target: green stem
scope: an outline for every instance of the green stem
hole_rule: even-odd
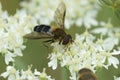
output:
[[[65,67],[63,67],[61,71],[61,79],[64,80],[69,80],[70,73],[69,72],[67,68]]]

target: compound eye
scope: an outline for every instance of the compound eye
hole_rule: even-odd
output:
[[[72,39],[71,35],[67,34],[69,35],[66,35],[62,42],[63,45],[65,45],[69,43],[69,41],[70,43]]]

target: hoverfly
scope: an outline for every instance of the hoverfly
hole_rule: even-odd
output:
[[[98,80],[96,76],[90,69],[86,68],[82,68],[81,71],[80,69],[77,75],[77,80]]]
[[[51,26],[43,24],[35,26],[34,29],[34,31],[30,33],[25,35],[24,37],[28,39],[50,39],[45,41],[46,42],[56,42],[54,41],[59,40],[59,44],[61,44],[65,45],[72,42],[72,38],[71,35],[66,33],[64,29],[65,16],[66,12],[66,7],[64,3],[62,1],[58,6],[56,10],[55,9],[54,18],[55,22],[57,25],[57,27],[53,29]]]

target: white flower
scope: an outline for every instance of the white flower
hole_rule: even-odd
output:
[[[96,37],[92,35],[87,31],[85,32],[84,33],[80,35],[76,34],[75,40],[74,40],[72,44],[71,44],[67,46],[61,45],[60,46],[58,42],[56,42],[51,45],[53,48],[53,52],[51,53],[49,65],[51,66],[48,66],[53,68],[53,67],[57,68],[57,62],[59,62],[60,63],[62,67],[64,67],[68,68],[71,74],[71,80],[76,80],[76,74],[80,69],[85,67],[88,68],[89,68],[95,72],[97,67],[105,67],[107,70],[109,65],[110,66],[112,65],[116,68],[118,68],[119,60],[115,57],[113,56],[115,55],[119,55],[120,53],[120,51],[118,50],[114,50],[115,45],[118,45],[118,40],[114,39],[113,40],[113,42],[111,36],[109,39],[109,37],[104,39],[100,38],[102,39],[96,39]],[[60,52],[61,54],[61,56],[57,57]],[[111,43],[112,40],[113,43]]]
[[[54,71],[57,67],[57,58],[55,54],[50,55],[52,56],[51,59],[51,60],[48,64],[49,67],[53,67],[52,68]]]
[[[45,70],[44,68],[42,73],[36,70],[38,69],[36,69],[35,68],[34,73],[32,73],[31,66],[30,67],[29,65],[28,70],[24,71],[22,69],[21,74],[21,79],[24,80],[22,79],[33,80],[44,80],[42,79],[49,80],[55,80],[50,77],[52,76],[48,76],[45,71]]]
[[[34,74],[37,75],[40,80],[44,80],[42,79],[49,80],[55,80],[50,77],[52,76],[47,76],[46,72],[44,71],[47,69],[44,68],[42,73],[37,71],[36,68]]]
[[[5,70],[8,70],[0,75],[3,76],[5,78],[9,77],[8,78],[8,80],[15,80],[16,76],[15,78],[16,71],[17,72],[15,68],[12,66],[7,66],[7,69]]]
[[[72,73],[70,77],[71,80],[76,80],[76,73]]]
[[[119,55],[120,53],[120,51],[115,51],[111,53],[111,56],[109,56],[108,61],[108,65],[114,64],[112,65],[116,68],[118,68],[119,62],[119,60],[115,57],[113,56],[115,55]]]
[[[25,48],[25,45],[23,45],[23,35],[25,35],[27,33],[31,32],[31,31],[36,24],[37,24],[37,20],[31,16],[26,14],[28,13],[24,10],[21,10],[17,11],[15,15],[11,16],[10,17],[6,11],[2,11],[1,8],[1,4],[0,6],[0,31],[1,29],[0,34],[0,53],[5,56],[5,62],[8,66],[9,62],[13,62],[14,61],[14,57],[21,56],[23,56],[22,50],[26,49]]]
[[[94,26],[98,25],[98,23],[96,19],[97,14],[100,8],[98,2],[95,0],[79,0],[73,1],[75,0],[69,1],[70,0],[65,0],[64,2],[66,5],[67,10],[66,11],[65,27],[65,28],[69,29],[73,24],[77,24],[75,25],[80,26],[84,25],[87,28],[91,28],[89,27]],[[27,11],[29,14],[33,15],[35,19],[37,19],[39,23],[44,24],[50,24],[53,20],[53,18],[54,12],[60,2],[59,0],[53,1],[55,0],[50,1],[36,0],[35,1],[31,0],[28,2],[23,1],[21,4],[22,8],[23,7],[22,9]],[[47,4],[44,4],[45,3]]]
[[[28,66],[28,70],[25,71],[21,70],[21,79],[22,79],[25,80],[23,79],[30,80],[36,80],[36,78],[32,72],[31,67],[32,69],[32,66]]]
[[[114,80],[120,80],[120,77],[118,77],[114,76]]]
[[[112,22],[111,24],[111,19],[109,19],[108,22],[101,22],[100,24],[100,28],[96,28],[91,31],[93,33],[97,34],[106,35],[111,37],[118,38],[120,37],[120,28],[118,27],[113,26]]]
[[[9,62],[13,62],[14,61],[13,57],[15,57],[15,55],[8,51],[9,52],[5,54],[5,62],[8,66]]]
[[[33,74],[31,68],[33,66],[29,66],[28,68],[29,69],[25,71],[23,70],[20,71],[15,69],[15,67],[11,66],[7,66],[6,72],[2,73],[0,76],[5,77],[3,78],[8,78],[8,80],[43,80],[41,79],[50,80],[55,80],[50,77],[52,76],[48,76],[45,72],[45,68],[42,73],[38,71],[37,72],[36,68]]]
[[[113,37],[109,37],[105,39],[103,44],[103,48],[107,50],[112,50],[114,46],[118,44],[119,42],[117,38]]]
[[[118,68],[119,62],[119,60],[115,57],[112,56],[108,58],[108,65],[114,64],[112,65],[116,68]]]

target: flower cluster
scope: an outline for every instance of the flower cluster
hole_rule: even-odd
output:
[[[2,7],[0,7],[0,31],[1,29],[0,34],[0,53],[5,56],[5,62],[8,66],[9,62],[13,62],[14,60],[13,58],[18,56],[22,56],[23,54],[22,55],[22,50],[26,49],[25,48],[25,46],[23,44],[23,35],[24,35],[29,32],[31,31],[31,27],[35,24],[36,24],[36,20],[34,19],[30,16],[25,13],[27,12],[20,10],[22,11],[17,11],[17,13],[13,16],[9,16],[7,12],[6,11],[2,11]]]
[[[68,29],[74,24],[78,26],[84,25],[86,28],[90,28],[92,26],[96,26],[98,25],[98,21],[96,19],[97,14],[100,8],[98,2],[97,4],[97,0],[75,0],[77,1],[72,0],[70,1],[68,0],[63,1],[65,2],[67,8],[66,15],[65,27]],[[32,1],[34,0],[31,0],[28,2],[23,1],[21,4],[21,5],[23,8],[24,9],[30,14],[34,16],[38,21],[38,22],[42,23],[49,24],[53,21],[53,17],[50,16],[54,15],[54,12],[57,6],[56,4],[59,4],[60,1],[59,0],[53,1],[55,0],[48,1],[38,0]]]
[[[114,76],[114,80],[120,80],[120,77],[118,77]]]
[[[120,77],[118,77],[114,76],[114,80],[120,80]]]
[[[120,54],[119,39],[120,41],[120,28],[114,27],[109,19],[108,23],[102,22],[101,21],[99,25],[96,19],[96,17],[100,8],[97,2],[97,0],[74,0],[68,1],[70,0],[65,0],[66,8],[67,6],[67,11],[65,23],[65,27],[68,29],[73,25],[80,27],[81,25],[85,25],[86,30],[84,33],[75,35],[75,38],[72,43],[67,45],[63,45],[59,44],[59,42],[52,43],[51,45],[53,48],[52,52],[49,56],[50,60],[48,64],[49,67],[52,67],[53,70],[57,68],[57,65],[59,62],[62,67],[66,67],[70,72],[71,76],[70,77],[71,80],[76,80],[76,75],[78,71],[82,68],[89,68],[95,72],[96,71],[98,67],[103,67],[107,69],[108,69],[109,66],[113,65],[114,68],[118,68],[119,62],[119,60],[114,56]],[[36,70],[35,68],[34,73],[31,69],[31,66],[28,67],[28,70],[18,70],[14,67],[16,66],[12,66],[8,63],[12,62],[14,65],[14,58],[18,56],[23,56],[22,52],[25,48],[23,37],[24,35],[31,32],[33,27],[37,24],[39,23],[46,24],[50,24],[54,21],[52,16],[50,15],[54,15],[54,12],[59,2],[58,0],[52,1],[54,0],[45,0],[47,1],[39,0],[31,0],[27,2],[23,1],[19,4],[22,6],[21,10],[16,11],[15,15],[10,16],[7,12],[2,10],[2,7],[0,3],[0,54],[4,56],[6,65],[7,65],[6,72],[5,72],[0,75],[4,77],[4,78],[8,78],[8,80],[55,80],[50,77],[52,76],[47,76],[47,75],[44,68],[42,73]],[[93,26],[97,26],[98,24],[101,28],[95,27],[97,28],[91,28]],[[92,34],[100,34],[99,38]],[[115,80],[119,80],[119,78],[115,77],[114,78]],[[90,29],[92,31],[89,31],[89,27]]]
[[[118,40],[107,37],[108,38],[102,39],[103,38],[98,39],[87,31],[85,32],[84,33],[80,35],[76,34],[74,42],[68,46],[59,45],[59,43],[57,42],[52,44],[51,46],[53,46],[53,52],[51,54],[50,59],[50,63],[49,61],[48,66],[54,68],[52,69],[56,69],[57,68],[57,64],[58,62],[60,63],[62,67],[67,67],[69,70],[71,74],[71,80],[76,80],[76,74],[80,69],[85,67],[88,68],[92,69],[95,73],[96,69],[96,68],[101,67],[105,67],[107,70],[109,65],[110,66],[112,65],[116,68],[118,68],[119,60],[115,57],[113,56],[115,55],[119,55],[120,53],[120,51],[118,50],[114,50],[114,46],[118,44]],[[111,42],[112,40],[112,44]]]
[[[100,25],[102,27],[96,28],[91,30],[91,32],[95,34],[99,34],[104,37],[108,37],[112,39],[108,41],[113,42],[109,45],[112,47],[113,47],[114,43],[117,44],[120,42],[119,40],[120,36],[120,30],[119,26],[117,27],[116,27],[113,25],[112,24],[110,19],[109,18],[108,22],[101,22]],[[112,45],[112,43],[113,43],[113,44]]]
[[[26,11],[22,10],[17,11],[15,15],[11,16],[10,17],[6,11],[2,11],[2,7],[0,3],[0,31],[1,29],[0,34],[0,55],[1,53],[4,57],[5,55],[5,62],[8,66],[7,67],[6,72],[2,73],[1,76],[5,77],[3,78],[8,78],[8,80],[53,80],[55,79],[51,79],[51,76],[47,76],[44,69],[42,73],[38,71],[35,69],[34,73],[32,73],[31,66],[28,67],[28,70],[24,71],[25,70],[17,70],[14,66],[10,66],[9,63],[9,62],[13,62],[14,64],[14,57],[21,56],[23,56],[22,50],[24,50],[26,46],[22,44],[24,43],[23,36],[24,35],[27,33],[31,32],[32,29],[35,24],[37,24],[37,23],[36,19],[26,13]]]
[[[47,75],[46,73],[44,68],[43,72],[40,72],[36,70],[38,69],[33,70],[35,71],[33,72],[32,73],[31,66],[28,66],[28,70],[24,71],[25,70],[15,70],[17,69],[13,66],[7,66],[6,72],[2,73],[1,76],[5,77],[3,78],[8,78],[8,80],[55,80],[50,77],[52,76],[47,76]]]

